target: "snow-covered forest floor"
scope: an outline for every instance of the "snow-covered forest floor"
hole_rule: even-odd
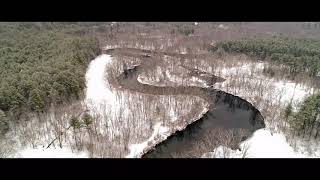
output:
[[[225,147],[219,147],[212,152],[203,156],[208,157],[210,153],[212,157],[253,157],[257,158],[270,157],[277,157],[281,158],[290,157],[296,158],[301,157],[320,157],[320,143],[316,140],[312,139],[308,140],[293,136],[289,126],[284,117],[285,107],[292,102],[293,110],[297,111],[302,102],[305,98],[320,90],[310,84],[304,84],[287,80],[282,78],[272,78],[263,74],[263,69],[268,66],[268,62],[256,62],[245,56],[241,55],[228,55],[222,58],[216,58],[214,69],[206,68],[203,64],[203,69],[214,71],[216,75],[221,76],[227,80],[222,83],[217,83],[213,87],[224,91],[245,99],[250,102],[261,112],[265,119],[266,125],[266,129],[257,130],[252,137],[241,144],[242,151],[234,151]]]

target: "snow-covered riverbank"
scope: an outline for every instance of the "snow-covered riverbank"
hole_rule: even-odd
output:
[[[108,73],[110,69],[116,70],[117,68],[115,59],[109,55],[103,54],[91,62],[86,75],[87,85],[86,96],[85,101],[92,115],[99,119],[101,129],[99,129],[102,134],[107,134],[109,137],[124,136],[129,132],[128,143],[123,145],[128,147],[127,158],[140,157],[146,152],[178,130],[183,130],[189,124],[200,118],[203,114],[207,112],[207,108],[208,104],[202,99],[197,97],[173,96],[153,96],[136,93],[125,90],[119,90],[112,87]],[[204,105],[196,108],[195,108],[192,103],[199,103]],[[161,111],[160,115],[154,112],[155,108]],[[142,135],[136,134],[131,134],[136,131],[143,133]],[[153,99],[154,103],[150,104],[148,99]],[[105,125],[110,127],[106,133],[105,129]],[[155,122],[150,122],[150,119],[154,119]],[[149,138],[142,138],[143,136],[147,137],[150,134]]]
[[[208,158],[319,158],[320,156],[319,146],[315,145],[312,145],[312,151],[310,152],[307,151],[306,148],[302,147],[304,145],[300,144],[299,150],[295,150],[287,141],[283,133],[272,133],[266,128],[262,129],[256,131],[251,138],[241,143],[240,147],[242,151],[238,150],[233,150],[227,147],[220,146],[213,151],[205,154],[201,157]]]
[[[113,157],[112,153],[116,156],[131,158],[141,157],[144,153],[169,137],[170,135],[178,130],[182,130],[189,124],[200,118],[207,110],[204,105],[201,112],[190,114],[195,102],[201,103],[201,108],[204,104],[202,101],[189,99],[189,97],[161,96],[156,100],[142,94],[116,91],[111,85],[106,77],[108,68],[115,68],[112,66],[113,58],[109,55],[104,54],[99,56],[90,63],[86,75],[86,95],[83,103],[89,109],[91,114],[98,120],[94,122],[95,132],[99,141],[94,145],[95,151],[102,151],[93,157]],[[262,63],[248,64],[243,66],[226,68],[220,69],[219,75],[227,80],[214,86],[216,88],[241,97],[252,103],[264,112],[266,106],[263,102],[271,101],[270,104],[274,106],[276,105],[285,106],[288,102],[292,101],[294,105],[298,104],[315,90],[311,88],[288,81],[278,81],[261,75]],[[242,151],[234,151],[225,147],[218,147],[212,153],[208,153],[203,157],[248,157],[257,158],[274,157],[320,157],[320,151],[319,146],[315,143],[307,148],[302,140],[298,142],[296,150],[290,145],[281,131],[276,132],[270,129],[267,122],[267,128],[256,131],[252,137],[240,144]],[[46,149],[43,145],[47,145],[48,141],[55,137],[54,133],[45,139],[41,145],[37,144],[36,148],[26,147],[20,148],[14,157],[39,158],[80,158],[91,157],[86,151],[78,152],[72,149],[65,141],[62,148],[57,146]],[[129,132],[129,137],[127,142],[118,141],[119,137],[122,137]],[[158,114],[151,115],[155,108],[162,110],[160,118]],[[125,154],[118,155],[116,151],[128,148]],[[84,139],[88,138],[85,131],[80,137]],[[148,102],[151,98],[154,103],[146,104],[141,104]],[[197,79],[193,79],[194,83],[202,83]],[[145,77],[141,76],[139,80],[144,82]],[[260,97],[259,88],[264,90]],[[109,154],[105,153],[109,149],[113,152]],[[68,138],[72,140],[72,136],[69,132]],[[243,84],[243,88],[239,88],[239,84]],[[243,78],[248,76],[249,74],[251,78]],[[259,95],[260,100],[255,99]],[[150,122],[151,118],[155,122]],[[170,74],[167,75],[170,80]],[[312,151],[311,155],[308,151]]]
[[[245,65],[232,67],[217,68],[216,71],[222,77],[226,79],[226,81],[220,84],[215,84],[215,88],[219,89],[243,98],[255,105],[265,117],[267,127],[257,131],[247,140],[241,143],[241,147],[242,151],[236,150],[234,151],[226,147],[220,146],[213,151],[202,156],[205,157],[231,157],[240,158],[244,156],[251,158],[297,158],[320,157],[320,144],[312,140],[307,142],[297,137],[291,139],[296,145],[295,149],[288,141],[283,131],[279,127],[283,122],[280,115],[281,111],[288,103],[292,103],[294,110],[298,109],[301,102],[317,90],[311,87],[293,82],[284,80],[276,80],[263,75],[262,71],[265,63],[246,63]],[[270,111],[271,107],[274,111]],[[286,124],[282,127],[288,126]]]

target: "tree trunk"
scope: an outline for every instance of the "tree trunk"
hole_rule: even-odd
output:
[[[316,122],[317,114],[314,118],[314,120],[313,120],[310,132],[309,137],[309,141],[311,138],[314,126]]]
[[[316,130],[315,138],[316,140],[318,135],[320,123],[318,123]]]

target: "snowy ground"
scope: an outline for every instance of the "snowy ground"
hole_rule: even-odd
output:
[[[48,115],[41,118],[46,119],[46,123],[41,123],[35,118],[20,127],[16,128],[13,132],[8,133],[8,137],[11,139],[13,146],[10,151],[13,152],[8,156],[16,158],[82,158],[89,157],[89,153],[84,150],[77,152],[70,145],[74,144],[74,135],[71,129],[66,131],[70,117],[71,111],[74,109],[64,109],[66,111],[62,118],[53,111],[49,111]],[[82,108],[81,106],[85,104],[90,109],[94,108],[99,109],[107,107],[112,110],[117,105],[115,95],[110,90],[109,85],[104,79],[106,66],[111,60],[110,56],[106,55],[100,55],[90,63],[86,75],[86,97],[84,101],[76,105],[76,107],[80,113]],[[63,138],[61,143],[62,149],[56,144],[47,149],[46,148],[51,141],[57,137],[58,132],[61,131],[67,134],[62,136]],[[78,136],[85,140],[87,139],[87,135],[85,131],[81,130]],[[57,129],[57,127],[61,127],[61,129]],[[57,139],[56,143],[58,143]]]
[[[35,148],[28,148],[21,150],[16,154],[16,158],[87,158],[89,157],[88,153],[84,152],[74,152],[69,148],[65,147],[61,148],[49,148],[47,149],[42,147],[39,147]]]
[[[147,84],[150,85],[163,87],[170,86],[190,86],[205,87],[209,87],[204,79],[202,79],[198,76],[190,75],[190,70],[185,69],[184,67],[180,66],[179,61],[175,58],[168,56],[165,55],[162,60],[162,61],[159,65],[152,67],[149,68],[144,72],[138,76],[138,81],[143,84]]]
[[[73,134],[72,130],[67,130],[68,123],[72,112],[78,113],[78,111],[74,111],[74,107],[69,106],[67,107],[61,107],[65,111],[61,114],[57,113],[51,109],[45,114],[40,115],[40,117],[32,117],[29,121],[23,122],[14,127],[11,131],[7,133],[5,138],[1,140],[0,151],[6,151],[5,155],[3,157],[21,158],[26,157],[33,157],[31,158],[41,157],[45,158],[50,157],[87,157],[83,153],[77,154],[72,141],[73,139]],[[60,132],[64,132],[61,139],[57,139],[56,138]],[[55,143],[51,144],[50,148],[45,149],[55,138],[56,140]],[[81,109],[78,103],[76,105],[77,109]],[[69,115],[64,113],[65,112],[69,112]]]
[[[129,128],[128,125],[135,124],[139,131],[132,131],[131,134],[128,147],[129,151],[124,157],[140,157],[147,150],[153,147],[158,143],[164,140],[171,134],[178,130],[182,130],[188,124],[192,123],[208,110],[205,108],[191,116],[191,108],[195,106],[191,103],[200,103],[199,107],[204,107],[203,102],[198,100],[193,100],[188,97],[170,97],[162,96],[158,99],[149,105],[134,104],[134,102],[146,102],[150,100],[139,93],[129,95],[124,93],[115,93],[105,76],[107,68],[111,66],[112,58],[105,54],[98,57],[90,63],[86,76],[87,85],[85,102],[91,112],[101,112],[102,120],[95,122],[96,131],[99,136],[97,144],[95,148],[105,150],[109,148],[120,149],[116,146],[121,143],[115,140]],[[263,93],[262,100],[273,100],[273,105],[279,102],[282,107],[292,100],[294,105],[299,103],[306,97],[311,94],[314,89],[288,81],[278,81],[261,75],[262,63],[256,63],[226,68],[216,67],[212,69],[227,81],[216,85],[216,88],[242,97],[252,103],[259,108],[263,109],[263,104],[259,104],[255,97],[260,95],[254,87],[262,87],[266,89],[272,89],[272,91]],[[319,146],[316,142],[308,149],[303,145],[307,142],[301,141],[297,142],[297,152],[290,146],[282,132],[279,132],[271,134],[272,130],[268,128],[256,131],[252,137],[241,144],[242,151],[233,151],[225,147],[218,147],[214,152],[208,153],[203,157],[243,157],[245,152],[245,157],[259,158],[270,157],[320,157],[320,150]],[[14,157],[37,158],[82,158],[89,157],[89,153],[85,152],[77,153],[71,150],[67,144],[60,148],[51,147],[47,150],[37,144],[35,148],[25,147],[20,149]],[[181,83],[179,77],[174,75],[171,71],[164,71],[168,79],[168,82]],[[157,108],[163,110],[163,116],[156,119],[156,115],[149,115],[151,111]],[[139,81],[157,85],[162,84],[153,80],[149,82],[146,75],[140,77]],[[50,131],[46,130],[44,132],[50,135],[43,144],[46,144],[56,135]],[[190,83],[194,83],[199,86],[205,86],[200,79],[192,79]],[[246,87],[252,87],[252,89],[238,88],[237,84],[243,84],[243,79],[245,79]],[[149,125],[150,119],[154,119],[156,123],[150,125],[152,131],[148,135],[149,129],[145,128]],[[179,121],[184,122],[173,128],[168,126],[168,123],[178,123]],[[109,157],[113,155],[101,153],[97,157]],[[30,128],[40,129],[36,125],[29,124]],[[141,133],[148,137],[141,141]],[[121,103],[126,103],[126,108],[121,107]],[[124,120],[124,122],[117,122],[113,120]],[[44,136],[40,132],[37,136]],[[50,129],[51,126],[45,127]],[[258,86],[262,84],[265,86]],[[121,115],[122,119],[118,117]],[[188,121],[182,121],[188,119]]]
[[[204,108],[202,112],[200,113],[198,117],[193,118],[189,123],[184,125],[178,126],[175,128],[170,128],[162,126],[161,123],[157,123],[154,127],[154,131],[150,138],[147,140],[141,143],[137,144],[133,144],[129,146],[130,151],[129,155],[126,156],[126,158],[138,158],[140,157],[146,152],[157,145],[158,143],[162,142],[168,138],[169,136],[177,131],[180,131],[184,129],[188,125],[199,119],[204,114],[208,111],[208,108]],[[176,118],[177,117],[173,117],[174,121]]]
[[[217,84],[217,88],[225,89],[230,92],[250,99],[254,98],[253,95],[257,95],[251,90],[251,97],[247,97],[250,95],[245,93],[245,87],[238,88],[234,88],[228,84],[234,83],[234,80],[239,83],[246,83],[256,87],[258,86],[271,90],[265,92],[262,97],[269,100],[273,100],[274,102],[279,101],[283,105],[285,105],[292,101],[294,108],[298,108],[297,105],[301,103],[304,99],[312,94],[316,89],[307,86],[286,80],[277,80],[273,78],[270,78],[262,74],[263,68],[267,63],[260,62],[258,63],[251,63],[253,62],[241,65],[234,67],[229,68],[225,67],[217,70],[218,74],[222,77],[226,79],[222,84]],[[272,94],[272,95],[267,94],[269,93]]]
[[[91,62],[88,68],[88,70],[86,74],[86,83],[87,81],[86,88],[87,86],[86,93],[86,103],[90,106],[97,106],[101,104],[101,103],[105,104],[106,103],[109,105],[116,105],[117,101],[115,95],[110,89],[110,85],[107,80],[106,82],[105,76],[106,68],[107,68],[107,64],[111,63],[111,59],[110,55],[109,55],[104,54],[99,56]],[[93,104],[90,103],[92,102]]]
[[[166,139],[171,134],[178,130],[182,130],[185,126],[201,117],[207,110],[206,105],[209,105],[202,99],[197,97],[173,96],[152,96],[121,89],[117,89],[108,81],[122,73],[120,68],[122,68],[121,62],[114,57],[104,54],[92,61],[88,69],[86,76],[87,84],[86,97],[85,101],[92,115],[96,117],[99,121],[100,127],[97,131],[104,135],[104,139],[109,139],[109,143],[105,143],[108,149],[115,148],[114,151],[121,151],[128,145],[128,153],[124,156],[121,153],[120,157],[140,157],[146,151],[153,147],[158,143]],[[126,138],[120,141],[121,146],[116,148],[118,138]],[[199,104],[196,108],[193,104],[195,103]],[[139,80],[144,78],[142,75]],[[127,62],[131,59],[125,59]],[[160,111],[155,113],[156,109]],[[111,155],[102,155],[110,157]],[[155,72],[162,73],[157,71]]]
[[[125,157],[129,158],[133,158],[140,157],[148,146],[150,146],[150,144],[155,144],[155,137],[158,135],[167,137],[166,134],[168,134],[169,128],[161,126],[161,123],[157,123],[154,128],[154,132],[153,133],[149,139],[139,144],[133,144],[129,146],[130,152],[128,156]]]
[[[298,109],[301,102],[307,97],[317,90],[307,86],[293,82],[282,80],[277,80],[267,77],[262,74],[264,63],[247,63],[245,64],[232,67],[216,68],[215,71],[222,77],[226,79],[226,81],[220,84],[216,84],[215,87],[217,88],[241,97],[252,103],[266,116],[265,109],[270,109],[270,106],[265,108],[268,103],[276,109],[277,113],[291,101],[295,111]],[[213,151],[202,156],[205,157],[229,157],[239,158],[243,157],[254,158],[297,158],[320,157],[320,144],[313,141],[307,142],[297,138],[291,140],[296,143],[296,148],[293,148],[288,142],[281,129],[276,126],[282,122],[280,116],[276,115],[274,120],[271,122],[269,113],[266,118],[266,128],[256,131],[251,138],[245,141],[241,145],[242,151],[236,150],[234,151],[226,147],[220,146]],[[273,129],[269,129],[271,125]],[[258,97],[262,99],[257,99]]]
[[[241,143],[240,147],[242,151],[238,150],[233,150],[226,147],[220,146],[213,151],[205,154],[201,157],[207,158],[209,157],[220,158],[320,158],[320,152],[316,145],[312,152],[307,152],[305,148],[301,147],[297,151],[291,146],[290,146],[285,137],[282,133],[272,133],[267,129],[261,129],[256,131],[251,138]]]
[[[269,101],[268,104],[275,107],[285,107],[289,102],[293,102],[293,107],[297,110],[299,104],[316,90],[308,86],[289,81],[273,79],[263,75],[262,73],[265,63],[253,63],[247,62],[245,63],[240,63],[234,66],[230,66],[226,67],[216,66],[208,71],[226,79],[223,83],[217,83],[214,87],[241,97],[252,103],[261,110],[264,111],[264,108],[269,108],[263,103]],[[215,149],[215,152],[206,154],[212,157],[233,157],[237,158],[241,157],[256,158],[292,158],[315,157],[320,157],[320,153],[319,144],[316,143],[309,145],[314,142],[306,142],[296,139],[297,145],[295,150],[288,142],[284,134],[275,127],[271,130],[268,125],[272,123],[267,122],[267,128],[256,131],[251,138],[241,144],[242,151],[234,151],[226,147],[221,146]],[[150,79],[140,77],[139,80],[141,83],[162,86],[166,86],[173,82],[180,84],[184,81],[178,76],[173,76],[171,72],[176,72],[176,68],[171,70],[169,64],[166,70],[156,68],[156,71],[164,71],[166,76],[166,77],[149,78],[154,76],[152,73],[144,76]],[[200,79],[190,79],[194,82],[188,82],[188,84],[197,83],[202,83]],[[206,87],[206,84],[196,84],[194,85]],[[278,113],[282,110],[278,108],[277,113]],[[304,144],[309,143],[308,148]],[[260,100],[256,99],[257,96],[261,98]],[[171,110],[169,114],[173,114]],[[261,88],[263,91],[259,92]],[[270,120],[268,116],[267,121]],[[155,73],[161,75],[161,73]],[[275,118],[280,118],[276,116]]]

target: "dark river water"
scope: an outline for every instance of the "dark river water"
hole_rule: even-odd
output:
[[[136,55],[142,59],[141,63],[137,66],[130,69],[124,68],[124,72],[116,78],[118,83],[119,87],[146,94],[161,95],[194,95],[202,98],[210,103],[209,110],[202,118],[190,124],[183,130],[175,133],[166,140],[156,145],[154,149],[144,154],[142,158],[162,158],[179,157],[183,158],[190,157],[199,157],[203,154],[211,151],[220,145],[228,146],[233,149],[238,149],[240,143],[252,135],[255,130],[265,127],[264,119],[258,110],[251,104],[245,100],[233,95],[216,89],[185,86],[171,87],[161,87],[143,84],[137,81],[138,75],[146,69],[156,65],[157,61],[153,60],[152,55],[145,57],[140,50],[134,50],[134,55]],[[212,84],[223,81],[224,79],[210,74],[209,82]],[[127,48],[121,51],[128,52]],[[176,54],[172,54],[172,56],[176,56]]]
[[[224,92],[222,91],[212,91],[213,104],[209,111],[200,119],[193,123],[187,126],[184,130],[177,132],[169,137],[168,139],[158,145],[152,150],[143,155],[143,158],[165,158],[180,157],[184,158],[189,157],[199,157],[204,153],[212,151],[216,147],[220,145],[228,146],[233,149],[237,149],[239,144],[250,136],[256,130],[265,127],[264,121],[259,111],[248,102],[240,98]],[[227,145],[224,141],[229,141]]]

